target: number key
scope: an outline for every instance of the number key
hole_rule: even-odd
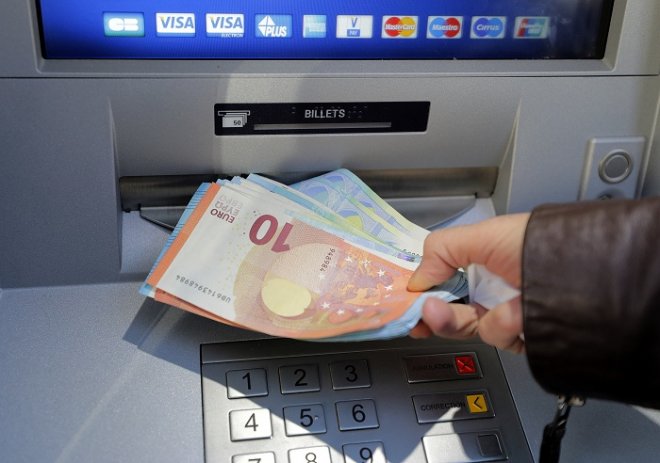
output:
[[[260,453],[237,455],[232,456],[232,463],[275,463],[275,456],[273,452],[265,452],[264,453]]]
[[[339,424],[339,429],[342,431],[377,428],[379,427],[379,423],[376,411],[375,402],[369,399],[341,402],[336,403],[336,407]]]
[[[289,463],[332,463],[328,446],[319,446],[317,447],[301,448],[288,451]]]
[[[359,359],[357,360],[350,360],[330,363],[330,369],[333,387],[334,390],[371,387],[369,367],[366,359]]]
[[[231,370],[226,373],[227,394],[229,399],[249,397],[264,396],[268,395],[268,390],[266,373],[266,369],[246,369],[244,370]]]
[[[369,442],[367,443],[362,443],[348,444],[343,446],[343,450],[345,463],[387,463],[387,462],[384,450],[384,446],[382,442]]]
[[[284,366],[279,368],[280,384],[282,394],[288,394],[304,392],[320,391],[320,385],[319,374],[317,365],[295,365],[293,366]]]
[[[326,433],[326,428],[323,405],[318,404],[309,405],[285,407],[283,410],[284,414],[286,433],[287,436],[292,436],[310,434]]]
[[[238,410],[229,411],[230,435],[232,441],[237,441],[255,439],[271,438],[272,432],[270,410],[263,408],[258,409]]]

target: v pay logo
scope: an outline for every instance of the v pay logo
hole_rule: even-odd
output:
[[[365,15],[351,16],[353,15],[338,15],[337,18],[336,37],[342,39],[348,38],[363,39],[368,39],[373,37],[373,16]]]

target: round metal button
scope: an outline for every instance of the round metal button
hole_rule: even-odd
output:
[[[612,184],[621,182],[627,178],[632,170],[632,160],[626,151],[614,151],[601,160],[599,167],[599,176],[604,181]]]

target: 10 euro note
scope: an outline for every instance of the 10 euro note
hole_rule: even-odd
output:
[[[405,290],[413,269],[410,263],[375,252],[297,218],[278,203],[210,183],[199,196],[196,205],[160,257],[146,281],[147,293],[171,304],[234,325],[277,336],[304,339],[328,338],[361,331],[373,331],[401,318],[421,295]]]

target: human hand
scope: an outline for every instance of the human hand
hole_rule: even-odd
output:
[[[521,289],[521,269],[523,241],[529,213],[495,217],[473,225],[443,229],[432,233],[425,239],[423,259],[407,285],[410,291],[424,291],[447,280],[461,267],[465,268],[470,264],[482,264],[491,272],[499,276],[514,288]],[[422,318],[410,335],[419,339],[433,334],[454,339],[464,339],[479,335],[483,341],[496,347],[519,353],[524,350],[524,343],[520,337],[523,328],[521,300],[519,296],[497,306],[490,311],[475,303],[469,305],[444,302],[437,298],[429,298],[424,302]]]

